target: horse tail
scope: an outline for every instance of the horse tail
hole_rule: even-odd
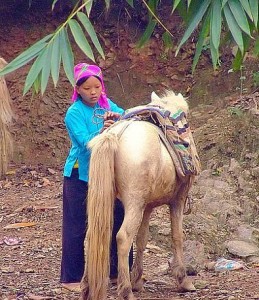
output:
[[[89,147],[91,150],[91,156],[89,174],[89,187],[87,204],[88,216],[87,247],[86,245],[87,273],[89,288],[89,299],[94,300],[100,300],[105,299],[110,265],[110,247],[113,224],[114,201],[116,196],[115,187],[115,157],[118,147],[118,140],[117,136],[109,132],[108,133],[104,133],[95,138],[89,143]]]

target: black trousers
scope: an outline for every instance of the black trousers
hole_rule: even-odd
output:
[[[71,177],[64,177],[63,190],[63,217],[62,240],[61,276],[60,281],[64,283],[80,282],[84,272],[84,243],[87,227],[87,219],[86,212],[87,198],[88,184],[78,178],[78,170],[74,168]],[[117,250],[116,235],[122,224],[124,217],[124,209],[122,203],[117,198],[116,200],[114,210],[114,224],[112,236],[110,259],[110,278],[116,278],[118,272],[117,267],[118,263]],[[129,258],[129,266],[132,267],[133,261],[133,247],[131,247]]]

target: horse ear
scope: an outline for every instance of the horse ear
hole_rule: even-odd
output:
[[[151,94],[151,102],[154,102],[160,100],[160,97],[153,91]]]
[[[0,58],[0,70],[6,66],[7,64],[7,63],[1,56]]]

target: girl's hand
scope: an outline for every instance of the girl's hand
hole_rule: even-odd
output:
[[[115,123],[115,121],[111,119],[107,119],[109,120],[105,120],[103,126],[104,127],[100,130],[100,134],[101,133],[107,129],[108,128]]]
[[[118,113],[116,113],[111,111],[107,111],[109,112],[105,112],[104,117],[104,121],[109,120],[113,120],[115,121],[120,118],[121,115]]]

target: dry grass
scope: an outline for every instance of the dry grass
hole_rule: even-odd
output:
[[[12,156],[13,150],[13,140],[9,128],[12,122],[13,117],[13,113],[11,105],[11,100],[7,85],[4,77],[0,77],[0,178],[6,173],[8,168],[8,164]],[[0,70],[7,64],[5,60],[0,57]]]

